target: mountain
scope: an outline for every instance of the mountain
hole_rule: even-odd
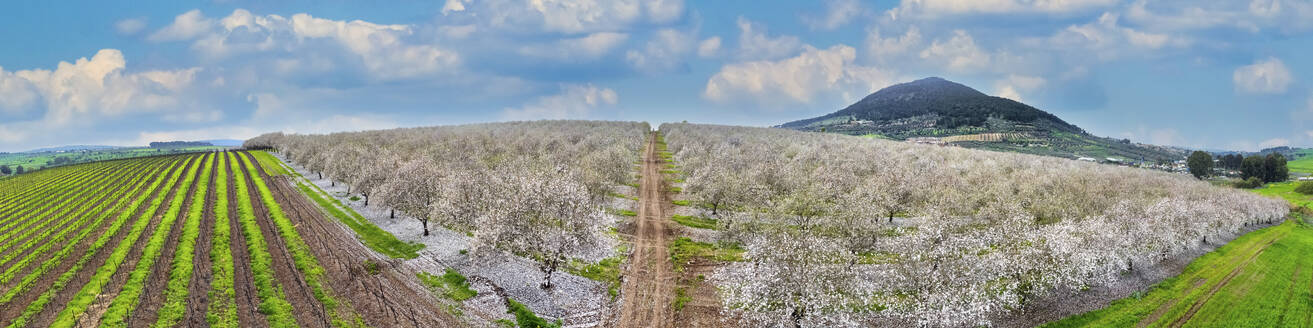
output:
[[[1050,113],[1011,99],[990,96],[964,85],[936,77],[931,77],[884,88],[839,111],[819,117],[785,123],[777,127],[799,130],[837,133],[993,150],[1018,152],[1072,158],[1088,157],[1101,160],[1112,158],[1122,161],[1141,161],[1162,162],[1183,159],[1186,151],[1177,148],[1136,143],[1126,139],[1115,139],[1094,136]]]

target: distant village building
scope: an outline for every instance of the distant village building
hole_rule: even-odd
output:
[[[1096,162],[1097,160],[1093,158],[1087,157],[1080,157],[1076,160],[1081,161],[1092,162]]]

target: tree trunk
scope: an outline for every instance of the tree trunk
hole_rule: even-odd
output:
[[[430,234],[427,223],[428,223],[428,220],[427,219],[423,219],[421,220],[423,227],[423,236],[429,236]]]
[[[390,219],[395,219],[395,209],[390,209]]]
[[[364,198],[364,206],[367,207],[369,203],[369,196],[366,192],[366,194],[363,194]]]
[[[318,173],[318,179],[323,179],[322,174],[322,172],[318,172],[317,175]]]
[[[335,187],[335,181],[330,180],[330,187]]]
[[[888,223],[892,223],[892,220],[894,216],[894,212],[892,211],[890,211],[888,215]]]
[[[712,203],[713,209],[713,216],[718,214],[718,203]]]

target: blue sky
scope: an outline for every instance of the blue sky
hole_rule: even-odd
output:
[[[1313,146],[1313,68],[1307,59],[1313,48],[1313,2],[1292,0],[1162,1],[1062,0],[745,1],[617,0],[233,1],[134,1],[127,5],[108,2],[8,1],[0,8],[0,116],[0,152],[70,144],[142,145],[156,140],[242,139],[270,131],[308,133],[494,121],[552,118],[698,122],[766,126],[833,112],[880,88],[929,76],[942,76],[991,94],[1017,99],[1055,114],[1095,134],[1175,146],[1247,150],[1284,145]]]

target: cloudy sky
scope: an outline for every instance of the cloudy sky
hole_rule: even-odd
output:
[[[524,119],[568,118],[706,122],[762,126],[833,112],[879,88],[928,76],[941,76],[995,95],[1017,99],[1056,114],[1094,134],[1176,146],[1250,150],[1277,145],[1313,146],[1313,2],[1302,0],[1252,0],[1128,1],[1099,0],[707,1],[655,0],[229,1],[196,2],[141,0],[125,5],[101,1],[7,1],[0,5],[0,152],[70,144],[141,145],[154,140],[242,139],[272,131],[308,133]]]

